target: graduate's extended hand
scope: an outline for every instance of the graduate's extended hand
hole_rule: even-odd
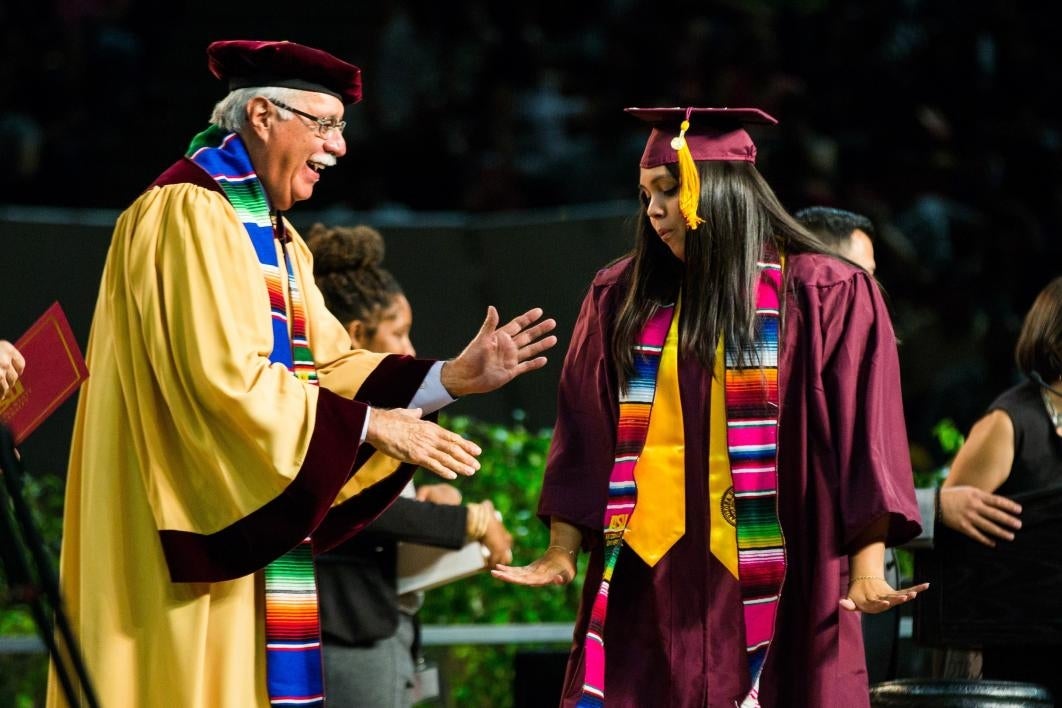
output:
[[[494,306],[489,306],[485,320],[478,333],[458,356],[444,364],[440,373],[441,382],[448,392],[455,397],[492,391],[504,385],[521,374],[540,368],[547,363],[546,357],[538,355],[557,344],[557,336],[545,336],[557,326],[553,318],[539,321],[543,314],[542,308],[535,308],[515,318],[503,326],[498,328],[499,316]]]
[[[1009,541],[1014,539],[1014,531],[1020,529],[1022,524],[1017,516],[1022,510],[1019,504],[1005,497],[990,493],[972,485],[957,485],[940,488],[939,502],[942,521],[949,527],[966,535],[989,547],[996,547],[995,538]]]
[[[550,546],[542,556],[528,565],[516,567],[500,564],[490,572],[496,578],[513,584],[531,586],[564,585],[569,583],[574,579],[576,571],[575,554],[557,546]]]
[[[474,474],[480,466],[476,458],[481,452],[479,446],[429,421],[421,420],[421,409],[382,409],[372,408],[365,440],[379,451],[393,458],[422,467],[446,479],[455,479],[458,474],[466,476]]]
[[[0,340],[0,398],[1,400],[14,385],[24,370],[25,361],[21,353],[9,342],[5,340]]]
[[[907,588],[894,590],[889,583],[882,578],[855,578],[850,584],[847,597],[841,599],[839,603],[842,608],[849,611],[861,611],[865,613],[874,614],[883,612],[912,600],[921,592],[928,588],[929,584],[925,583]]]

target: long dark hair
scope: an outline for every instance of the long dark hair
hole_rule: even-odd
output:
[[[699,161],[701,193],[699,212],[706,222],[686,234],[684,263],[676,258],[653,230],[643,207],[637,221],[635,246],[630,255],[634,264],[629,272],[630,286],[618,314],[612,345],[619,381],[625,385],[634,371],[632,347],[648,319],[659,306],[673,302],[681,293],[682,307],[679,324],[679,350],[683,356],[694,357],[706,368],[713,369],[719,335],[736,344],[740,359],[746,362],[752,345],[755,310],[755,287],[759,272],[757,265],[766,244],[771,243],[784,255],[805,252],[830,253],[826,245],[788,213],[752,163],[741,161]],[[668,164],[669,171],[678,179],[677,166]]]

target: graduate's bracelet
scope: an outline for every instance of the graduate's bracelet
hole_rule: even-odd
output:
[[[870,575],[863,575],[861,576],[857,576],[850,578],[849,585],[851,585],[858,581],[867,580],[885,580],[884,576]]]
[[[577,551],[575,550],[568,549],[560,545],[552,544],[547,547],[547,551],[555,548],[563,551],[569,555],[574,561],[577,555]]]

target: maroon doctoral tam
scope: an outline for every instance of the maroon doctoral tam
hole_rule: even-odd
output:
[[[272,86],[306,90],[330,94],[346,104],[358,103],[362,97],[360,68],[344,61],[322,50],[288,41],[226,40],[211,43],[207,49],[209,70],[217,79],[228,80],[230,91],[241,88]]]
[[[756,162],[756,146],[743,126],[750,124],[777,124],[777,120],[758,108],[704,108],[692,107],[644,108],[632,107],[624,110],[651,125],[653,129],[647,142],[640,164],[641,168],[650,168],[678,162],[678,153],[672,142],[680,134],[682,120],[689,120],[689,126],[684,136],[693,160],[736,161]]]

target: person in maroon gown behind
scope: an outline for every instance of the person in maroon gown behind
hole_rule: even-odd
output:
[[[627,109],[653,126],[640,166],[641,207],[633,252],[599,270],[583,302],[564,364],[558,395],[558,414],[538,511],[551,528],[550,546],[528,566],[499,566],[492,574],[508,582],[535,586],[568,583],[575,577],[578,551],[589,551],[586,580],[561,700],[563,706],[860,707],[870,705],[858,612],[881,612],[913,599],[926,585],[896,590],[884,580],[883,549],[915,537],[920,529],[901,398],[896,337],[877,285],[867,272],[837,257],[786,212],[754,165],[756,149],[744,125],[777,122],[758,109]],[[777,442],[768,460],[762,516],[749,525],[732,482],[740,449],[727,446],[732,394],[719,383],[731,376],[732,361],[759,360],[760,380],[769,381],[777,364],[777,397],[759,401]],[[634,469],[635,505],[619,534],[604,532],[606,507],[615,508],[617,472],[627,448],[617,448],[618,426],[627,441],[629,383],[637,379],[635,343],[647,342],[648,322],[678,302],[649,398],[651,408]],[[775,570],[756,596],[756,579],[741,558],[773,522],[778,545],[770,549]],[[772,313],[760,306],[764,282],[775,282],[776,350],[761,325]],[[781,267],[780,280],[764,281],[765,265],[772,257]],[[677,381],[665,382],[669,355]],[[605,557],[616,557],[609,576]],[[723,341],[728,354],[716,357]]]

